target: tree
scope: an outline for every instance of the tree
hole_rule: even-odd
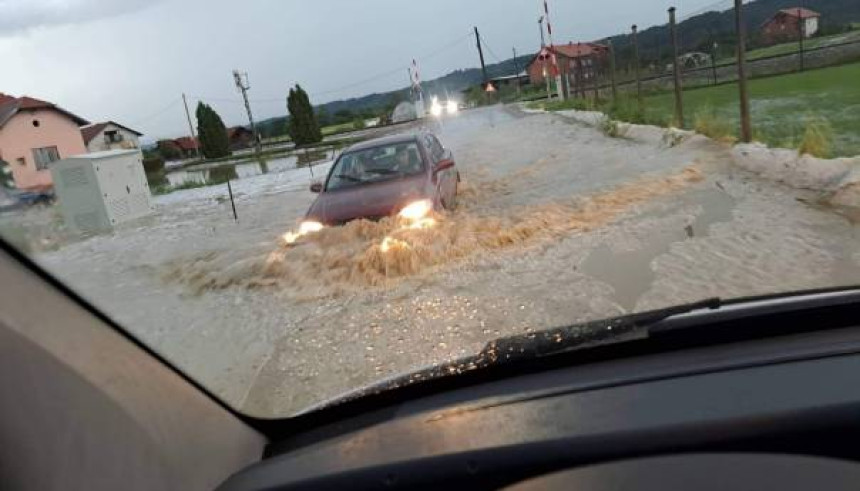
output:
[[[210,159],[225,157],[230,155],[229,142],[225,125],[219,115],[209,106],[199,101],[196,111],[196,116],[198,124],[198,136],[201,150],[205,158]]]
[[[288,131],[296,146],[300,146],[315,143],[322,141],[322,133],[316,115],[306,92],[297,84],[295,88],[291,88],[288,96],[287,103],[288,109],[290,116],[288,124]]]

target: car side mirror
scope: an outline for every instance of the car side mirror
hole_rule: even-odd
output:
[[[313,193],[321,193],[323,185],[322,182],[312,182],[310,186],[310,191]]]

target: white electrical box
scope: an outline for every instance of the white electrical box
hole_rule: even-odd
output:
[[[93,233],[111,230],[116,225],[152,213],[151,196],[143,165],[142,153],[138,150],[110,150],[70,157],[54,163],[50,166],[56,196],[67,225],[80,232]]]

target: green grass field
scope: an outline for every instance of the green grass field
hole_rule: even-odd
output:
[[[828,46],[851,42],[860,42],[860,31],[851,31],[834,35],[811,38],[804,41],[804,49],[809,50]],[[747,51],[747,60],[751,61],[762,58],[793,53],[797,53],[799,49],[799,43],[796,41],[789,42]],[[735,56],[731,56],[717,59],[717,65],[723,65],[734,64],[736,60]]]
[[[809,121],[826,121],[832,129],[831,156],[847,156],[860,154],[860,62],[846,65],[754,80],[749,81],[752,121],[756,139],[777,146],[797,146]],[[737,128],[739,119],[738,90],[736,83],[684,91],[684,101],[686,126],[691,128],[697,114],[709,114]],[[651,119],[669,118],[673,111],[673,93],[665,93],[646,97],[645,109]]]

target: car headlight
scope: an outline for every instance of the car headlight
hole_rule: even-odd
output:
[[[399,217],[415,221],[426,217],[433,209],[433,204],[431,200],[427,199],[424,199],[416,201],[410,203],[398,212]]]
[[[315,221],[303,221],[300,225],[299,229],[299,233],[304,234],[312,233],[317,232],[323,229],[325,227],[322,223]]]
[[[459,109],[456,101],[448,101],[446,107],[448,114],[453,114],[457,113]]]
[[[442,115],[443,111],[443,107],[439,104],[434,102],[431,106],[430,110],[432,115],[436,117],[438,117]]]
[[[284,241],[288,244],[294,244],[299,238],[309,234],[321,231],[325,226],[321,223],[316,221],[308,220],[301,223],[297,231],[285,233],[283,236]]]

